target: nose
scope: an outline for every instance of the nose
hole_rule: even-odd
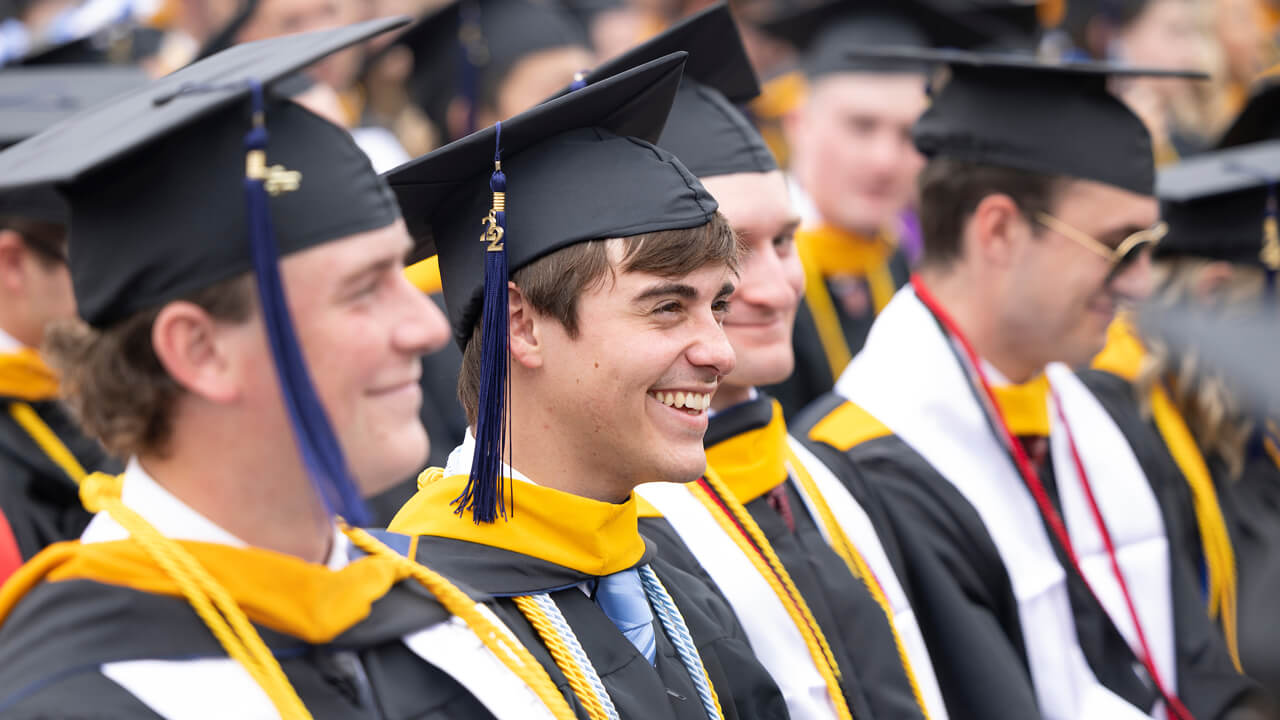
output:
[[[393,343],[399,349],[407,353],[421,356],[434,352],[442,348],[450,340],[450,327],[445,315],[432,298],[418,289],[401,275],[398,280],[404,305],[401,322],[397,326],[393,335]]]
[[[720,378],[729,375],[736,365],[736,355],[721,325],[709,311],[708,318],[697,330],[698,336],[686,352],[686,356],[690,363],[696,367],[711,370]]]
[[[1129,263],[1112,277],[1109,283],[1109,290],[1116,295],[1128,300],[1135,302],[1146,300],[1151,294],[1153,290],[1153,281],[1151,251],[1148,247],[1136,259]]]

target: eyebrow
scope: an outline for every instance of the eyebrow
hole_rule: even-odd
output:
[[[636,303],[660,297],[671,296],[679,297],[686,300],[695,300],[698,296],[698,291],[689,284],[675,282],[668,282],[650,287],[639,294],[633,299]]]
[[[728,297],[734,293],[736,289],[733,283],[726,282],[719,291],[716,296],[717,299]]]

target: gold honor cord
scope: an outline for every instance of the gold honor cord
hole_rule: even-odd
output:
[[[587,677],[587,672],[569,651],[566,641],[556,629],[553,622],[531,596],[517,596],[512,598],[517,607],[535,630],[550,653],[557,666],[564,674],[572,691],[585,708],[590,720],[609,720],[610,716],[606,711],[602,699],[598,697]]]
[[[774,592],[785,609],[803,638],[815,665],[826,686],[837,716],[842,720],[852,720],[853,716],[848,706],[839,682],[840,671],[828,644],[809,608],[762,531],[747,511],[713,470],[709,466],[704,478],[719,498],[715,497],[700,482],[689,485],[691,491],[748,559]]]
[[[236,660],[264,691],[283,720],[309,720],[311,716],[275,659],[246,615],[230,595],[186,549],[172,539],[166,537],[120,500],[122,477],[96,473],[85,478],[81,486],[81,500],[90,512],[106,512],[134,538],[176,585],[232,659]],[[533,690],[557,720],[575,720],[575,715],[539,663],[496,618],[490,618],[468,596],[438,573],[399,555],[363,530],[351,528],[342,523],[341,528],[355,546],[384,562],[390,563],[399,579],[412,577],[423,585],[449,612],[463,620],[495,657]]]
[[[1236,563],[1233,549],[1210,472],[1190,430],[1162,386],[1156,385],[1151,389],[1150,398],[1153,419],[1161,436],[1182,473],[1192,494],[1193,504],[1205,560],[1208,589],[1209,614],[1212,619],[1220,620],[1230,656],[1238,672],[1243,672],[1239,654]]]
[[[10,414],[18,424],[35,441],[39,448],[77,484],[81,483],[87,474],[76,458],[48,425],[43,421],[32,407],[24,402],[12,402],[9,408]]]
[[[864,584],[884,613],[892,634],[904,670],[916,701],[926,720],[930,720],[930,716],[909,657],[895,624],[893,612],[880,584],[856,546],[844,532],[815,482],[792,448],[788,445],[787,449],[788,465],[792,475],[815,510],[832,547],[845,563],[852,575]]]

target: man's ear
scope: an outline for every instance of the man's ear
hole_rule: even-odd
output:
[[[966,225],[963,253],[973,255],[982,265],[1002,267],[1010,264],[1025,233],[1024,227],[1027,222],[1016,202],[1010,196],[1000,193],[994,193],[983,198],[978,204]]]
[[[540,322],[545,319],[540,318],[524,297],[522,292],[512,281],[508,286],[510,349],[512,359],[524,367],[531,369],[541,367],[543,362],[543,348],[541,342]]]
[[[155,355],[168,374],[185,390],[214,403],[229,403],[238,398],[242,388],[236,369],[236,365],[228,355],[228,348],[222,335],[226,331],[204,310],[191,302],[177,301],[165,305],[158,314],[152,328],[151,339]]]

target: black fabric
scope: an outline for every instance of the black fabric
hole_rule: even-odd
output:
[[[654,626],[657,646],[656,666],[651,666],[597,605],[578,586],[596,578],[523,554],[458,541],[424,536],[419,541],[416,558],[493,596],[546,591],[562,612],[592,662],[622,718],[640,720],[705,720],[706,716],[689,677],[656,617]],[[727,719],[787,718],[786,708],[776,685],[755,659],[742,628],[721,596],[702,580],[657,558],[649,562],[681,611]],[[568,683],[533,629],[508,596],[490,602],[510,618],[507,624],[543,665],[581,718],[586,718],[585,710],[577,703]],[[651,550],[638,564],[651,560]]]
[[[1161,216],[1169,225],[1169,232],[1155,248],[1155,257],[1189,256],[1263,267],[1264,225],[1275,181],[1280,180],[1280,140],[1270,140],[1197,155],[1161,171],[1157,179],[1157,193],[1161,201]]]
[[[153,718],[154,714],[124,689],[105,679],[99,669],[102,663],[139,659],[179,660],[226,657],[225,651],[182,598],[153,595],[125,587],[82,580],[40,583],[21,600],[0,630],[0,716],[18,718],[55,717]],[[402,635],[437,624],[450,615],[409,580],[396,586],[373,606],[369,617],[325,645],[315,646],[263,627],[256,628],[277,657],[288,679],[316,720],[365,718],[381,720],[404,719],[492,718],[491,714],[451,677],[411,653],[400,641]]]
[[[62,469],[49,458],[9,413],[10,399],[0,398],[0,512],[8,523],[24,560],[29,559],[50,543],[78,538],[92,516],[80,504],[78,486]],[[99,444],[81,433],[64,409],[54,401],[29,403],[40,418],[63,443],[87,472],[100,471],[114,473],[122,469],[118,462],[109,458]]]
[[[251,267],[245,192],[245,137],[252,126],[248,79],[270,84],[323,56],[403,23],[394,18],[241,45],[103,103],[0,154],[0,190],[59,182],[70,207],[69,265],[80,315],[93,327],[107,327],[126,317],[248,271]],[[400,217],[393,197],[348,133],[293,103],[273,98],[266,103],[267,163],[302,173],[299,189],[270,197],[269,203],[279,254],[284,255],[346,236],[388,226]]]
[[[1177,646],[1179,695],[1196,718],[1239,717],[1280,718],[1280,708],[1268,693],[1275,692],[1277,685],[1265,685],[1267,692],[1235,671],[1220,632],[1207,616],[1202,582],[1203,570],[1202,548],[1191,491],[1153,423],[1142,416],[1134,387],[1124,379],[1100,370],[1086,370],[1078,374],[1128,439],[1160,505],[1171,554],[1171,590]],[[1250,571],[1259,556],[1246,550],[1244,558],[1237,556],[1237,573],[1241,581],[1239,609],[1241,646],[1263,651],[1264,657],[1275,654],[1273,647],[1259,646],[1256,634],[1274,627],[1274,596],[1256,592],[1254,582],[1258,574]],[[1251,493],[1233,497],[1228,489],[1223,507],[1234,545],[1240,534],[1241,509],[1264,517],[1277,506],[1260,498],[1260,509],[1250,508]],[[1221,477],[1222,467],[1212,462],[1210,467]],[[1267,529],[1267,521],[1252,526]],[[1249,591],[1255,591],[1247,603],[1245,597]],[[1246,541],[1245,547],[1258,547]],[[1246,663],[1246,672],[1253,673]]]
[[[777,163],[760,134],[734,105],[753,100],[760,92],[759,84],[728,6],[723,1],[683,19],[665,31],[598,67],[582,78],[589,84],[677,51],[688,51],[683,79],[658,145],[676,155],[692,174],[700,178],[744,172],[769,172],[777,169]]]
[[[1275,697],[1280,697],[1280,624],[1275,622],[1276,597],[1280,597],[1280,470],[1268,453],[1252,453],[1239,479],[1222,481],[1227,477],[1222,461],[1212,459],[1210,466],[1216,479],[1235,553],[1238,578],[1238,607],[1240,652],[1243,669]]]
[[[1154,194],[1154,168],[1151,139],[1141,120],[1107,88],[1109,78],[1144,76],[1202,78],[1201,74],[1126,67],[1100,63],[1047,63],[1015,55],[944,50],[871,48],[849,52],[851,56],[879,60],[916,60],[950,67],[950,79],[932,92],[932,102],[912,131],[916,146],[928,158],[943,156],[966,162],[1095,181],[1144,195]],[[1062,138],[1087,135],[1089,143],[1063,143]]]
[[[679,82],[684,53],[668,56],[550,101],[501,124],[501,161],[506,180],[505,232],[503,238],[510,273],[558,249],[581,242],[705,225],[719,207],[694,176],[671,154],[650,144],[661,132]],[[398,196],[421,257],[438,252],[445,300],[456,343],[463,348],[482,309],[487,244],[478,242],[481,223],[492,207],[491,179],[497,146],[497,128],[489,127],[388,172],[386,176]]]
[[[1274,139],[1280,134],[1280,76],[1272,75],[1257,83],[1245,106],[1219,140],[1215,147],[1223,148]]]

